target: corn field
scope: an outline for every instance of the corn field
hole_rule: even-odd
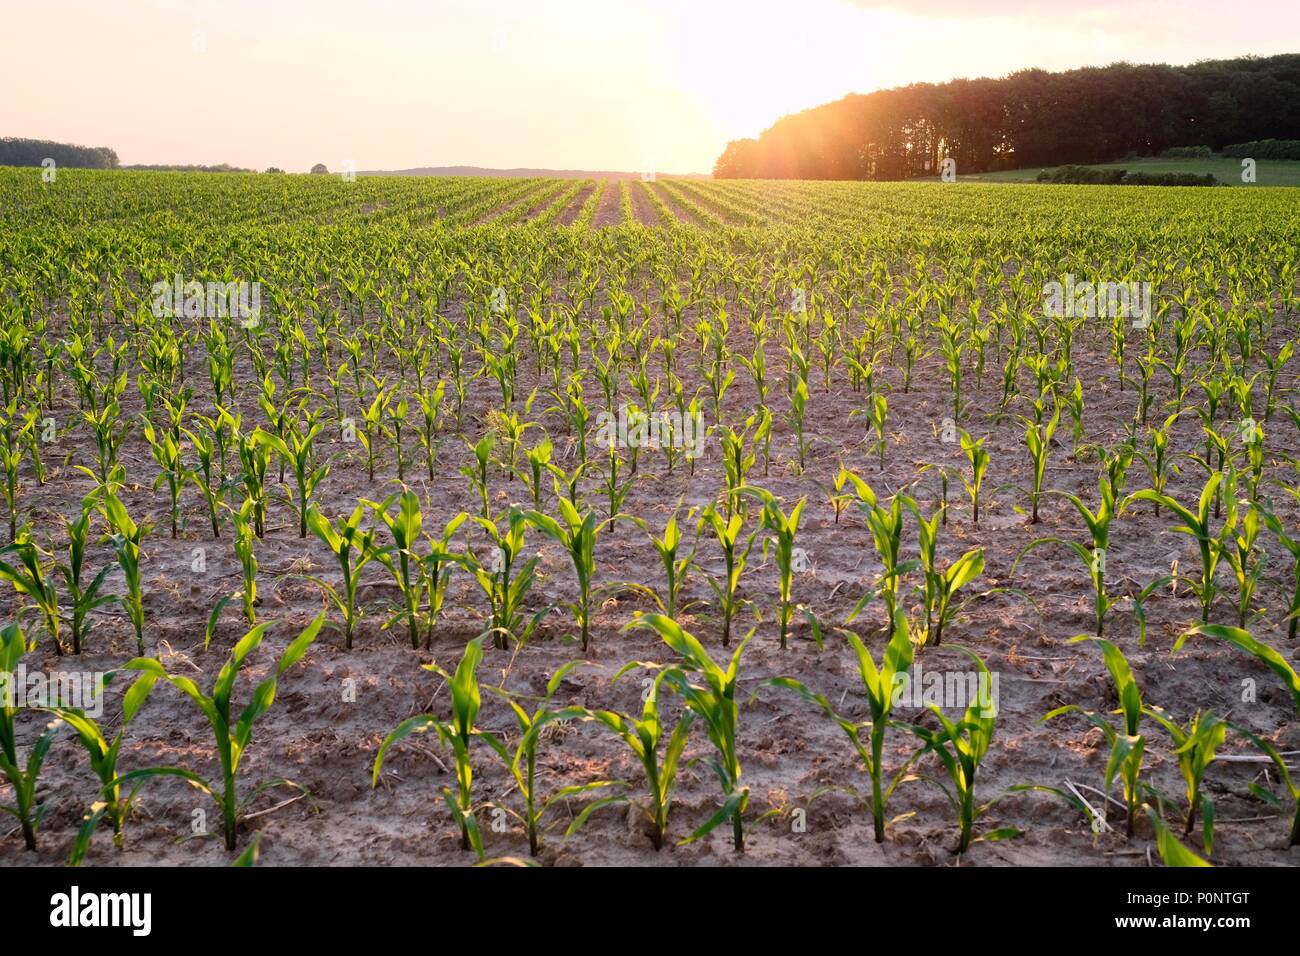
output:
[[[0,808],[0,864],[949,864],[1260,865],[1299,861],[1300,406],[1296,398],[1300,200],[1294,190],[664,180],[653,182],[191,174],[0,170],[0,622]]]

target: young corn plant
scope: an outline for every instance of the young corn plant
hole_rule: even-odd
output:
[[[591,813],[604,806],[625,801],[635,804],[649,820],[651,843],[656,851],[661,849],[667,834],[668,820],[682,757],[691,727],[695,719],[695,711],[688,708],[682,711],[660,752],[666,729],[660,710],[661,687],[666,671],[661,670],[655,677],[645,698],[640,718],[611,711],[590,711],[589,716],[615,733],[629,748],[640,762],[646,776],[647,802],[641,803],[620,794],[603,797],[584,808],[571,824],[570,832],[581,825]],[[634,662],[624,667],[616,676],[615,681],[629,670],[643,665]]]
[[[385,626],[386,628],[403,620],[407,623],[412,649],[419,649],[420,643],[421,608],[426,586],[420,559],[416,551],[422,535],[423,519],[419,497],[415,492],[405,488],[400,494],[394,494],[381,503],[363,501],[385,524],[394,542],[392,548],[376,550],[375,558],[389,570],[402,595],[403,607]],[[395,514],[391,511],[394,500],[399,504]]]
[[[486,565],[471,549],[467,556],[467,565],[489,602],[489,629],[497,648],[505,650],[511,637],[521,643],[525,642],[550,608],[544,609],[525,624],[523,605],[535,579],[538,556],[523,561],[527,515],[517,508],[511,508],[505,519],[504,530],[491,520],[478,517],[473,519],[487,534],[492,546],[490,559]]]
[[[462,466],[460,472],[471,481],[481,500],[481,518],[491,520],[488,473],[494,441],[492,433],[487,433],[478,442],[470,447],[474,457],[473,465]]]
[[[284,438],[267,433],[265,440],[281,459],[282,466],[287,465],[292,472],[296,486],[297,508],[299,519],[299,537],[305,539],[307,534],[307,516],[315,490],[328,474],[330,469],[329,463],[315,465],[314,442],[324,427],[318,422],[310,420],[303,432],[296,427],[289,429]]]
[[[1245,511],[1224,552],[1224,559],[1233,575],[1237,589],[1236,607],[1239,627],[1245,628],[1249,622],[1252,608],[1264,567],[1263,559],[1256,549],[1261,520],[1261,511],[1254,503],[1244,502]]]
[[[866,412],[869,422],[875,436],[872,446],[873,453],[877,456],[880,470],[884,471],[888,449],[888,440],[886,430],[886,417],[888,406],[887,399],[883,395],[877,394],[869,397]]]
[[[752,533],[742,541],[744,518],[738,511],[725,520],[711,504],[701,517],[697,532],[707,523],[712,530],[723,556],[723,567],[721,575],[708,577],[709,583],[715,594],[723,616],[722,643],[724,647],[729,646],[733,621],[736,613],[745,603],[739,594],[739,584],[755,540],[757,532]]]
[[[449,786],[442,789],[444,801],[460,831],[462,849],[475,851],[481,861],[484,857],[482,840],[475,816],[476,807],[473,802],[473,766],[470,747],[476,741],[485,743],[509,765],[513,762],[507,750],[494,734],[477,727],[477,719],[481,704],[481,694],[477,678],[477,668],[483,657],[483,643],[486,633],[468,642],[454,674],[450,674],[436,664],[422,665],[445,679],[451,694],[451,717],[445,720],[426,714],[403,721],[384,740],[375,759],[372,774],[372,788],[377,787],[385,757],[394,745],[410,736],[434,730],[443,743],[452,747],[455,758],[457,790],[454,794]]]
[[[7,419],[0,428],[0,464],[4,471],[3,489],[9,517],[9,537],[11,542],[17,538],[18,514],[17,507],[19,491],[20,470],[25,456],[24,445],[14,433]]]
[[[632,519],[648,535],[660,558],[665,577],[665,589],[663,597],[649,591],[664,614],[675,619],[679,611],[687,610],[680,600],[689,569],[693,566],[698,549],[697,544],[693,543],[690,552],[683,556],[679,556],[683,539],[678,521],[678,513],[674,512],[668,519],[662,537],[655,537],[644,520],[637,518]],[[694,508],[685,515],[688,522],[694,517]]]
[[[92,496],[83,500],[80,512],[76,518],[63,521],[68,542],[66,563],[58,563],[58,570],[64,582],[71,607],[69,628],[73,654],[80,654],[91,631],[90,612],[113,601],[113,595],[100,595],[101,586],[113,566],[105,565],[87,584],[85,563],[86,549],[89,541],[94,504]]]
[[[376,533],[373,529],[362,529],[360,525],[366,509],[365,504],[359,504],[347,518],[341,517],[333,524],[312,505],[308,512],[308,529],[329,548],[339,565],[342,577],[341,586],[337,587],[315,576],[308,576],[330,599],[342,615],[346,649],[351,650],[356,629],[362,612],[357,599],[362,569],[377,555]]]
[[[848,630],[841,630],[857,655],[859,672],[867,698],[870,720],[855,722],[840,714],[826,697],[812,691],[799,681],[788,677],[776,677],[766,683],[792,691],[821,708],[827,716],[843,730],[862,762],[871,782],[871,796],[865,797],[852,788],[848,791],[869,809],[872,815],[876,842],[883,842],[885,837],[887,803],[897,785],[904,780],[917,755],[905,762],[892,778],[886,778],[883,763],[883,751],[886,732],[892,727],[901,726],[891,717],[899,682],[909,679],[908,672],[913,660],[914,647],[905,611],[900,608],[895,611],[892,634],[880,662],[876,663],[858,635]]]
[[[937,549],[942,514],[938,511],[928,520],[923,517],[914,501],[906,499],[906,503],[918,522],[919,562],[925,583],[921,587],[925,616],[924,644],[940,646],[944,630],[959,613],[962,605],[955,603],[958,593],[985,570],[985,557],[983,549],[970,549],[943,569],[938,566]]]
[[[22,833],[26,849],[33,852],[37,849],[36,834],[47,807],[37,799],[37,784],[41,768],[62,722],[57,720],[49,723],[29,751],[25,768],[20,762],[15,719],[19,711],[16,694],[11,692],[20,660],[28,651],[27,641],[20,626],[15,622],[0,628],[0,676],[6,689],[0,696],[0,769],[13,791],[13,805],[0,805],[0,809],[16,818]]]
[[[243,486],[245,499],[254,502],[252,514],[255,532],[259,538],[265,534],[266,516],[266,497],[265,488],[266,476],[270,466],[272,450],[269,440],[272,436],[258,427],[248,434],[235,432],[236,448],[240,465],[239,481]]]
[[[1272,647],[1258,640],[1248,631],[1242,628],[1202,623],[1180,636],[1174,647],[1174,652],[1178,651],[1190,636],[1199,635],[1229,642],[1265,665],[1280,678],[1291,695],[1296,711],[1300,716],[1300,676],[1282,654]],[[1233,729],[1244,734],[1269,757],[1290,794],[1294,815],[1289,841],[1291,847],[1300,846],[1300,788],[1293,779],[1285,760],[1272,745],[1245,729],[1234,724]],[[1251,784],[1252,794],[1276,806],[1281,806],[1273,795],[1256,784]]]
[[[527,470],[521,470],[520,475],[528,489],[533,503],[533,510],[539,511],[543,509],[542,499],[544,492],[543,476],[550,473],[553,448],[549,437],[542,439],[538,444],[526,452]]]
[[[1170,476],[1178,474],[1178,469],[1169,456],[1169,433],[1171,427],[1176,421],[1181,413],[1174,413],[1167,418],[1161,427],[1152,429],[1150,433],[1151,445],[1150,452],[1138,453],[1148,472],[1151,490],[1158,496],[1163,496]],[[1158,517],[1160,513],[1160,501],[1157,497],[1154,501],[1154,514]]]
[[[579,512],[573,503],[562,497],[557,501],[563,523],[539,511],[526,512],[527,520],[559,545],[569,558],[573,566],[578,585],[578,600],[570,606],[578,626],[582,650],[586,652],[589,645],[595,571],[595,544],[602,525],[594,511]]]
[[[1043,489],[1047,464],[1052,440],[1060,419],[1059,407],[1047,423],[1034,423],[1026,420],[1025,443],[1031,457],[1031,486],[1023,490],[1030,504],[1030,524],[1037,524],[1039,520],[1039,505],[1044,493]]]
[[[1186,583],[1198,597],[1201,607],[1201,623],[1208,623],[1211,608],[1220,589],[1216,577],[1219,564],[1227,552],[1227,541],[1236,523],[1236,509],[1232,494],[1228,494],[1229,513],[1217,538],[1210,532],[1212,501],[1220,484],[1226,478],[1222,472],[1216,472],[1206,481],[1194,513],[1173,499],[1152,489],[1144,489],[1135,493],[1130,498],[1151,501],[1166,507],[1184,522],[1170,530],[1176,533],[1186,534],[1197,541],[1201,559],[1201,575],[1199,580],[1190,580]]]
[[[656,631],[667,645],[681,657],[680,663],[667,666],[661,678],[675,692],[681,695],[687,706],[703,723],[716,752],[710,763],[723,789],[723,803],[718,812],[681,843],[689,843],[700,839],[729,819],[732,824],[734,850],[739,854],[744,848],[743,815],[748,805],[749,789],[741,785],[741,768],[736,739],[739,711],[736,695],[740,659],[753,634],[752,630],[739,644],[726,670],[713,661],[698,640],[664,615],[639,615],[628,627],[644,627]]]
[[[431,645],[434,628],[442,613],[451,576],[457,567],[465,567],[467,559],[463,553],[452,550],[451,540],[469,516],[464,512],[460,512],[445,525],[441,536],[436,538],[430,536],[430,552],[421,558],[420,565],[424,583],[424,591],[427,597],[427,607],[423,613],[424,645],[427,650]]]
[[[892,631],[895,610],[898,603],[898,587],[902,577],[916,567],[916,561],[903,562],[902,557],[902,537],[906,496],[899,494],[893,497],[888,507],[882,506],[871,486],[851,472],[848,476],[854,487],[860,509],[866,517],[876,551],[882,564],[882,574],[876,587],[866,592],[850,613],[845,623],[852,623],[871,600],[879,593],[886,605],[886,628]]]
[[[1021,550],[1012,566],[1013,575],[1021,560],[1031,551],[1046,544],[1063,545],[1072,549],[1087,568],[1094,595],[1094,613],[1097,637],[1103,634],[1105,617],[1118,601],[1107,592],[1106,577],[1106,562],[1111,524],[1122,509],[1119,499],[1122,494],[1127,469],[1131,461],[1132,453],[1128,446],[1122,446],[1108,461],[1106,470],[1099,477],[1099,502],[1095,513],[1077,496],[1067,492],[1058,492],[1073,505],[1082,518],[1089,532],[1091,545],[1052,536],[1036,539]],[[1165,579],[1155,586],[1169,582]]]
[[[1206,855],[1213,855],[1215,813],[1213,801],[1203,791],[1202,785],[1206,770],[1215,759],[1216,751],[1224,743],[1228,726],[1226,722],[1210,713],[1197,711],[1187,727],[1180,726],[1162,707],[1144,706],[1143,712],[1163,727],[1172,740],[1180,774],[1183,778],[1188,807],[1185,819],[1184,836],[1190,836],[1199,813],[1203,821],[1203,845]]]
[[[416,397],[421,413],[421,427],[418,432],[420,442],[424,450],[430,481],[436,477],[436,462],[439,443],[436,436],[440,420],[440,411],[445,391],[446,384],[444,380],[440,380],[435,388],[430,393],[422,389],[416,391]]]
[[[250,628],[256,623],[257,583],[258,562],[255,553],[256,535],[252,520],[254,504],[250,499],[245,501],[239,510],[233,513],[234,533],[233,547],[241,568],[243,583],[238,595],[242,602],[245,620]]]
[[[1126,827],[1129,838],[1133,836],[1137,813],[1142,803],[1146,785],[1140,778],[1147,739],[1139,731],[1144,708],[1141,694],[1125,656],[1114,644],[1102,638],[1085,636],[1075,637],[1072,642],[1085,641],[1095,642],[1102,652],[1105,665],[1116,687],[1122,720],[1118,727],[1112,725],[1107,716],[1083,709],[1076,705],[1068,705],[1052,710],[1041,719],[1045,722],[1068,713],[1081,713],[1089,723],[1101,730],[1111,748],[1105,771],[1104,787],[1108,800],[1116,777],[1120,778],[1123,798],[1126,809]]]
[[[45,561],[45,555],[30,538],[29,530],[24,526],[13,543],[0,549],[0,555],[13,555],[17,561],[16,565],[0,558],[0,580],[8,581],[19,595],[25,596],[32,601],[52,642],[57,656],[63,656],[65,650],[61,634],[61,610],[54,581],[54,563]]]
[[[759,499],[762,503],[761,526],[768,534],[763,543],[763,556],[766,561],[770,545],[778,573],[778,615],[780,630],[780,647],[784,650],[788,645],[788,633],[795,606],[793,599],[793,578],[796,570],[795,541],[806,500],[802,497],[787,514],[782,511],[776,497],[767,490],[756,487],[746,487],[742,491]]]
[[[799,472],[805,471],[807,456],[811,443],[806,434],[805,423],[809,395],[806,383],[803,379],[799,379],[790,395],[790,403],[789,422],[796,435],[796,444]]]
[[[1021,831],[1014,827],[1003,827],[974,836],[975,823],[1007,794],[1030,788],[1015,786],[987,803],[977,804],[975,797],[978,771],[988,751],[996,726],[996,706],[990,706],[988,701],[972,700],[968,706],[961,721],[955,722],[946,717],[937,705],[929,706],[941,725],[938,731],[915,725],[909,728],[925,742],[921,755],[934,753],[946,772],[951,790],[936,778],[932,780],[945,794],[957,812],[959,832],[956,854],[966,853],[972,842],[1002,840],[1020,835]],[[970,657],[978,669],[980,679],[987,682],[991,679],[986,666],[980,657],[968,649],[952,645]]]
[[[184,434],[188,437],[197,457],[197,467],[188,469],[188,478],[198,489],[206,504],[214,538],[220,537],[220,522],[225,497],[229,487],[223,473],[222,453],[217,447],[215,435],[221,426],[213,424],[213,429],[196,432],[184,429]]]
[[[542,845],[543,822],[548,812],[562,801],[615,786],[615,781],[599,780],[560,788],[548,797],[542,797],[538,792],[537,756],[543,733],[554,722],[589,718],[589,712],[583,707],[552,707],[551,702],[559,686],[571,670],[586,662],[575,660],[565,664],[553,674],[547,684],[545,695],[536,701],[537,707],[531,714],[518,703],[515,696],[491,687],[487,688],[504,698],[515,716],[521,736],[509,768],[524,804],[523,813],[500,803],[491,804],[523,823],[529,843],[530,856],[536,857]],[[598,801],[585,808],[569,825],[566,836],[576,831],[598,807],[608,805],[609,801]]]
[[[169,673],[157,659],[139,657],[123,665],[126,669],[140,672],[148,683],[138,680],[132,691],[141,693],[156,680],[167,681],[192,700],[207,720],[212,731],[221,772],[219,784],[181,767],[155,767],[132,771],[112,781],[117,787],[134,780],[143,781],[158,777],[179,777],[212,799],[222,814],[225,849],[233,854],[237,845],[237,828],[242,812],[254,798],[269,789],[280,786],[303,789],[291,781],[280,779],[263,782],[241,797],[238,781],[240,764],[250,745],[254,724],[273,705],[279,681],[285,673],[305,656],[324,623],[324,613],[316,617],[288,646],[281,656],[272,675],[257,685],[248,704],[236,717],[232,712],[232,698],[236,679],[249,655],[259,647],[271,622],[256,625],[234,646],[230,657],[217,676],[210,694],[206,694],[188,677]]]
[[[124,825],[142,782],[125,794],[118,780],[117,766],[127,727],[146,701],[156,682],[154,677],[146,673],[139,676],[124,696],[121,722],[111,743],[98,722],[86,715],[83,709],[59,706],[50,708],[52,712],[73,729],[87,754],[92,770],[102,786],[99,796],[85,816],[74,843],[69,864],[76,867],[83,861],[95,833],[105,820],[112,829],[114,845],[120,850],[124,845]],[[115,671],[104,676],[103,686],[107,686],[116,676]]]
[[[971,469],[970,480],[962,474],[962,481],[971,500],[973,511],[972,519],[974,525],[979,526],[979,508],[982,485],[990,460],[989,454],[984,447],[985,437],[975,441],[965,429],[959,429],[961,448],[966,457]]]
[[[144,656],[143,626],[144,618],[141,562],[143,541],[153,525],[147,520],[139,524],[131,518],[112,485],[105,484],[98,492],[96,505],[110,528],[109,538],[125,580],[125,593],[116,599],[126,613],[134,629],[138,655]],[[119,467],[115,472],[119,477],[124,474]]]
[[[160,437],[149,424],[144,427],[144,437],[149,444],[154,458],[161,470],[153,485],[154,491],[165,482],[169,491],[171,536],[174,540],[178,535],[179,528],[180,494],[189,477],[188,470],[182,462],[179,446],[172,434],[164,432]]]

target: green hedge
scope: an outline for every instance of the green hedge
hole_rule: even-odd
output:
[[[1161,186],[1216,186],[1218,182],[1213,175],[1199,175],[1191,173],[1131,173],[1119,168],[1104,168],[1067,165],[1055,169],[1042,171],[1037,178],[1039,182],[1058,184],[1119,185]]]
[[[1162,158],[1187,159],[1199,159],[1212,158],[1214,154],[1209,146],[1185,146],[1169,148],[1161,153]]]
[[[1226,157],[1262,159],[1300,160],[1300,140],[1288,140],[1266,139],[1231,145],[1224,148],[1223,153]]]

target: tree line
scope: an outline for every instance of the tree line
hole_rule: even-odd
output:
[[[922,83],[843,98],[781,119],[758,137],[731,141],[715,164],[715,178],[898,179],[937,174],[942,159],[952,157],[961,173],[1048,165],[1106,162],[1132,155],[1155,155],[1175,146],[1206,145],[1218,150],[1247,140],[1300,138],[1300,54],[1200,62],[1187,66],[1119,64],[1054,73],[1038,69],[1021,70],[1004,78],[960,79],[938,84]]]
[[[116,152],[109,147],[88,147],[51,141],[9,137],[0,139],[0,166],[22,167],[27,166],[41,166],[46,159],[53,159],[57,167],[107,169],[118,168],[119,162]]]

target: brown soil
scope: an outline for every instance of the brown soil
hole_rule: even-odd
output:
[[[439,792],[454,783],[451,753],[430,736],[397,746],[374,790],[370,775],[380,741],[399,721],[422,712],[448,713],[444,681],[419,666],[434,660],[450,670],[482,626],[485,599],[465,573],[455,575],[431,653],[413,651],[380,606],[396,596],[385,572],[373,564],[364,573],[365,618],[351,652],[329,631],[282,680],[273,708],[258,722],[240,774],[244,785],[286,776],[310,790],[310,800],[279,789],[257,797],[239,844],[260,836],[263,865],[468,864]],[[838,634],[820,651],[800,618],[790,649],[777,647],[773,601],[777,573],[756,547],[742,585],[762,620],[747,611],[737,629],[758,628],[743,659],[740,758],[752,796],[750,820],[770,808],[781,812],[751,827],[744,856],[733,854],[725,826],[697,844],[654,851],[636,814],[621,806],[600,811],[573,837],[550,831],[541,860],[557,864],[952,864],[956,830],[945,795],[920,779],[901,784],[889,807],[898,820],[882,846],[872,841],[867,811],[840,793],[811,798],[823,787],[868,784],[842,732],[814,708],[764,682],[777,674],[800,678],[858,721],[867,715],[854,657]],[[1085,534],[1075,512],[1058,496],[1046,499],[1039,527],[1028,527],[1017,492],[993,489],[1028,480],[1022,426],[1012,418],[990,425],[998,372],[991,366],[963,425],[987,440],[992,459],[978,528],[956,480],[941,550],[947,560],[976,545],[987,550],[988,569],[971,591],[1004,589],[974,601],[945,636],[945,646],[922,650],[926,669],[965,669],[967,660],[948,643],[977,651],[1002,680],[997,731],[977,784],[981,802],[1019,783],[1100,786],[1107,756],[1103,739],[1077,716],[1041,723],[1046,711],[1067,702],[1103,712],[1117,706],[1097,650],[1068,640],[1091,627],[1090,592],[1078,557],[1063,547],[1037,550],[1012,574],[1016,554],[1033,538],[1056,534],[1078,541]],[[769,475],[758,463],[750,479],[786,499],[810,498],[798,540],[812,564],[795,582],[795,597],[828,623],[842,621],[879,571],[868,528],[852,508],[836,524],[823,492],[843,460],[884,494],[914,482],[924,461],[961,467],[961,451],[937,437],[949,404],[942,360],[931,357],[918,368],[910,394],[889,368],[888,459],[883,471],[869,458],[859,400],[841,372],[827,391],[816,372],[807,428],[814,441],[806,475],[796,474],[792,432],[779,421]],[[241,583],[227,528],[214,540],[192,488],[185,498],[182,536],[167,536],[165,492],[149,489],[155,469],[137,429],[123,453],[131,484],[122,494],[132,516],[154,518],[145,564],[147,651],[207,689],[245,628],[235,603],[226,609],[210,651],[202,648],[204,624],[214,603]],[[1198,613],[1192,595],[1164,590],[1149,601],[1149,639],[1140,650],[1134,613],[1121,606],[1108,618],[1108,634],[1127,653],[1147,699],[1185,720],[1199,707],[1246,725],[1285,751],[1300,750],[1294,703],[1271,672],[1228,646],[1200,639],[1171,656],[1172,643]],[[556,701],[639,713],[643,674],[611,678],[628,661],[671,661],[672,654],[646,630],[623,631],[635,610],[655,610],[647,598],[627,594],[604,603],[586,656],[572,643],[573,570],[554,544],[530,531],[542,574],[529,608],[558,607],[531,642],[516,651],[487,650],[479,680],[536,695],[559,665],[582,655],[590,662],[564,680]],[[1019,826],[1022,838],[972,846],[963,864],[1147,864],[1150,832],[1145,820],[1131,842],[1119,830],[1095,840],[1083,818],[1055,796],[1013,795],[989,811],[980,828]],[[288,642],[325,604],[305,573],[340,580],[330,555],[315,538],[298,539],[295,517],[277,485],[266,538],[259,544],[261,616],[281,620],[236,683],[239,707]],[[231,859],[216,839],[189,839],[199,810],[214,833],[219,817],[209,801],[183,782],[161,779],[145,785],[120,853],[101,832],[87,860],[90,865],[222,865]],[[1294,865],[1300,850],[1286,850],[1287,820],[1245,793],[1265,772],[1261,764],[1221,762],[1206,774],[1219,817],[1215,863]],[[120,770],[170,764],[217,776],[210,732],[195,706],[172,687],[160,685],[127,731]],[[26,853],[9,827],[0,833],[0,864],[63,864],[95,787],[84,753],[66,730],[51,751],[40,787],[47,809],[37,854]],[[545,791],[599,779],[626,780],[635,796],[644,785],[639,766],[621,742],[590,724],[574,723],[549,737],[539,759]],[[1195,567],[1195,544],[1143,504],[1131,507],[1114,528],[1109,563],[1117,588],[1131,592],[1169,570],[1171,559]],[[710,437],[692,476],[682,464],[669,475],[662,454],[642,450],[635,487],[623,508],[658,529],[677,505],[701,507],[723,484],[718,442]],[[83,427],[45,451],[51,474],[43,487],[26,475],[20,505],[40,537],[94,484],[72,465],[94,463],[93,447]],[[1120,390],[1100,339],[1075,343],[1091,442],[1116,442],[1133,407],[1133,390]],[[447,435],[433,482],[413,459],[406,479],[426,500],[426,530],[476,504],[458,468],[469,459],[460,439]],[[679,841],[714,813],[720,801],[705,734],[695,729],[671,817],[670,838]],[[370,483],[359,447],[335,442],[336,459],[318,501],[329,515],[350,511],[359,498],[380,499],[396,487],[391,451]],[[662,587],[660,564],[644,533],[622,520],[597,544],[598,582],[634,581]],[[135,654],[129,624],[113,607],[100,610],[84,657],[59,663],[45,638],[26,666],[110,671]],[[718,552],[703,538],[680,621],[721,658],[718,620],[705,576],[721,567]],[[1069,422],[1062,423],[1046,484],[1095,500],[1097,465],[1091,457],[1070,458]],[[1281,623],[1287,566],[1276,548],[1259,598],[1268,611],[1254,633],[1295,659]],[[476,751],[476,799],[519,802],[512,779],[486,748]],[[1165,794],[1182,795],[1168,738],[1150,723],[1147,767]],[[489,856],[525,856],[528,849],[518,825],[496,833],[485,810],[481,819]],[[493,381],[475,379],[464,417],[471,437],[497,399]],[[481,726],[516,741],[515,720],[502,702],[485,692]],[[752,384],[740,368],[724,403],[732,418],[757,404]],[[1273,457],[1300,451],[1294,428],[1279,416],[1269,426]],[[1177,500],[1195,500],[1202,478],[1189,463],[1168,488]],[[914,742],[899,730],[888,737],[886,763],[896,769]],[[527,498],[522,484],[495,477],[496,507]],[[927,513],[936,506],[937,482],[929,471],[913,490]],[[879,650],[880,605],[872,604],[857,625]],[[1189,415],[1174,429],[1179,453],[1200,446]],[[111,685],[104,725],[116,728],[125,674]],[[201,395],[207,384],[201,355],[190,359],[189,382]],[[581,798],[557,805],[554,818],[563,824],[583,806]],[[72,421],[77,403],[70,391],[59,399],[60,421]],[[20,747],[29,746],[42,722],[21,722]],[[0,613],[12,617],[17,601],[6,586]],[[1214,619],[1230,620],[1231,583]],[[1142,467],[1134,463],[1128,489],[1145,487]],[[542,418],[563,452],[562,424]],[[903,707],[901,720],[933,720],[915,708]],[[206,572],[194,572],[195,548],[205,549]],[[774,346],[768,360],[774,383],[781,360]],[[638,216],[653,214],[637,186]],[[1222,752],[1250,753],[1235,737]],[[101,544],[90,566],[112,560]],[[123,414],[140,412],[132,389]],[[806,828],[794,827],[795,810],[806,810]],[[1288,523],[1297,509],[1281,501]]]
[[[600,228],[619,224],[622,219],[622,212],[620,202],[620,183],[616,181],[604,181],[601,185],[603,192],[600,203],[592,222],[592,228]]]
[[[647,183],[637,180],[629,184],[632,204],[638,221],[645,225],[655,226],[661,224],[660,214],[650,201],[646,193],[649,188]]]

